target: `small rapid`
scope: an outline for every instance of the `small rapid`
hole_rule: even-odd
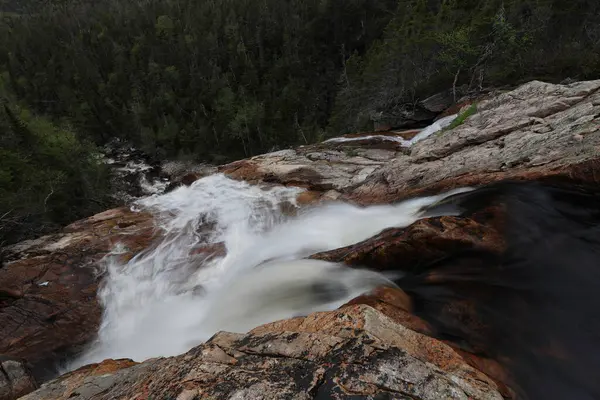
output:
[[[333,263],[304,259],[313,254],[346,246],[365,240],[390,227],[405,227],[423,217],[423,208],[455,193],[471,190],[467,187],[435,196],[411,199],[397,204],[362,207],[340,202],[302,208],[295,201],[302,189],[286,187],[263,187],[229,179],[221,174],[214,174],[162,195],[155,195],[136,201],[133,206],[135,210],[151,212],[162,235],[154,245],[123,264],[118,256],[124,249],[118,245],[102,262],[104,277],[99,293],[103,314],[97,338],[81,355],[67,366],[68,370],[109,358],[129,358],[139,361],[158,356],[171,356],[183,353],[222,330],[243,333],[261,324],[318,311],[333,310],[351,299],[380,285],[394,285],[383,275],[372,271],[352,269]],[[225,253],[210,250],[219,246],[224,246]]]

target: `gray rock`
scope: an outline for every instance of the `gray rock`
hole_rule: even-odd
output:
[[[396,201],[425,189],[435,191],[444,188],[483,183],[502,178],[533,178],[559,173],[570,174],[571,168],[600,157],[600,80],[560,85],[534,81],[507,92],[489,96],[477,105],[477,112],[456,128],[437,133],[415,144],[407,151],[398,144],[394,146],[393,133],[386,134],[391,137],[383,147],[381,140],[374,138],[351,142],[330,142],[262,155],[221,167],[221,171],[232,177],[252,181],[267,180],[274,183],[305,186],[312,190],[325,191],[333,189],[342,194],[341,198],[364,204]]]
[[[46,384],[22,400],[103,399],[175,399],[182,400],[201,399],[254,399],[277,400],[322,398],[327,399],[419,399],[428,400],[451,399],[502,399],[494,382],[462,362],[462,367],[433,364],[434,359],[421,356],[411,351],[407,341],[407,350],[400,348],[402,339],[414,342],[420,334],[410,332],[372,308],[365,305],[330,313],[317,313],[326,318],[333,318],[341,324],[363,320],[362,330],[331,332],[283,331],[242,334],[219,333],[206,343],[181,356],[148,360],[144,363],[111,373],[95,375],[85,371],[72,373]],[[461,360],[449,347],[427,337],[426,341],[447,354],[437,360]],[[388,344],[382,338],[399,332],[395,344]],[[328,325],[318,322],[317,330]]]
[[[437,93],[419,102],[419,105],[425,109],[433,113],[440,113],[444,111],[451,106],[465,94],[467,93],[468,89],[467,85],[463,85],[456,88],[456,91],[452,90],[452,89]]]
[[[506,178],[531,179],[562,174],[566,176],[583,175],[577,177],[587,180],[597,181],[593,173],[598,167],[591,164],[600,160],[600,80],[557,85],[534,81],[480,103],[477,112],[456,128],[441,132],[417,143],[412,147],[410,155],[401,155],[373,173],[357,186],[345,191],[344,198],[365,204],[400,200],[406,196],[419,194],[423,190],[437,190],[466,185],[475,185]],[[588,172],[580,172],[584,165],[588,165]]]
[[[29,369],[20,361],[9,359],[11,358],[0,357],[0,400],[14,400],[38,388],[36,381],[32,376]]]

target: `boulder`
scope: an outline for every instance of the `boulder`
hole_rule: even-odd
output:
[[[372,117],[374,124],[374,130],[378,132],[389,131],[393,129],[421,127],[433,121],[439,114],[452,107],[468,93],[468,88],[466,84],[461,86],[436,93],[426,98],[415,103],[405,103],[392,109],[375,113]]]
[[[416,105],[410,104],[403,104],[396,108],[391,110],[382,111],[375,114],[370,118],[373,120],[375,130],[380,131],[392,129],[409,128],[413,128],[426,125],[432,121],[437,116],[437,112],[431,111],[417,103]]]
[[[216,173],[217,167],[207,164],[197,164],[190,162],[184,162],[170,161],[161,165],[161,176],[168,180],[170,183],[165,187],[165,192],[169,192],[180,186],[188,186],[200,178]]]
[[[11,400],[16,399],[33,391],[38,388],[36,381],[33,377],[29,368],[23,361],[0,355],[0,400]]]
[[[451,89],[437,93],[423,100],[418,103],[421,107],[433,113],[441,113],[451,107],[464,95],[469,91],[467,85],[462,85],[462,86]]]

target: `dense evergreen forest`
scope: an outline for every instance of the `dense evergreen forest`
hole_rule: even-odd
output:
[[[0,113],[0,197],[0,241],[12,242],[29,234],[37,223],[46,227],[67,222],[105,207],[106,173],[95,161],[96,147],[115,137],[125,138],[158,159],[174,158],[221,162],[293,145],[313,142],[341,133],[373,129],[375,116],[398,111],[438,91],[460,86],[472,90],[536,79],[554,80],[600,78],[600,2],[593,0],[140,0],[135,2],[115,0],[0,0],[0,94],[3,98]]]
[[[108,181],[107,170],[97,161],[99,155],[92,144],[80,138],[67,126],[57,126],[47,119],[34,116],[27,110],[12,106],[6,103],[0,105],[0,247],[5,242],[10,243],[44,234],[72,221],[106,209],[111,203],[108,195]]]

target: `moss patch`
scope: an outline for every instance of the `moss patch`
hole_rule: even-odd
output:
[[[473,115],[477,112],[477,104],[473,103],[470,107],[458,115],[456,119],[453,120],[451,124],[441,131],[445,131],[453,129],[463,124],[467,118]]]

